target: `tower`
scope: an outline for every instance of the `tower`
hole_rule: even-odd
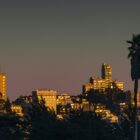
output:
[[[2,73],[0,73],[0,99],[2,99],[6,100],[6,74]]]
[[[107,89],[110,85],[112,81],[112,69],[110,65],[109,64],[105,64],[105,62],[102,66],[101,73],[103,79],[105,79],[106,83],[106,87]]]

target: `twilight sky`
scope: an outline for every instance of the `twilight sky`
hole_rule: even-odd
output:
[[[125,82],[126,86],[126,90],[134,88],[130,78],[130,66],[129,61],[127,58],[128,51],[127,50],[128,45],[125,40],[131,40],[132,34],[140,33],[140,1],[133,0],[64,0],[5,0],[1,0],[0,5],[0,61],[2,72],[7,73],[7,95],[12,100],[21,95],[29,95],[34,90],[40,88],[56,89],[60,93],[66,92],[72,94],[80,94],[82,89],[82,85],[87,82],[90,76],[100,76],[101,66],[103,62],[108,63],[112,66],[113,72],[113,78]]]

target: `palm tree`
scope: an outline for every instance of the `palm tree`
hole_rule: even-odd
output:
[[[132,45],[129,47],[128,48],[129,51],[128,58],[130,58],[131,62],[131,77],[134,82],[134,108],[135,116],[134,131],[135,129],[134,134],[134,140],[135,140],[139,139],[137,137],[137,115],[138,111],[137,106],[137,101],[138,85],[138,81],[140,78],[140,34],[136,35],[133,35],[132,39],[133,40],[129,41],[126,42]]]

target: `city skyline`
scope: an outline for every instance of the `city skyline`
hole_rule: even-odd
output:
[[[106,63],[110,64],[113,70],[113,79],[119,80],[124,82],[126,86],[126,90],[128,89],[133,90],[133,85],[130,76],[130,63],[127,57],[128,52],[126,47],[130,46],[126,42],[126,40],[131,40],[133,33],[138,35],[140,22],[139,15],[140,10],[139,7],[140,2],[138,1],[133,2],[129,0],[127,2],[118,0],[114,2],[109,0],[105,2],[101,1],[81,1],[77,0],[67,1],[59,0],[61,1],[34,1],[33,4],[31,0],[17,1],[1,1],[0,6],[0,17],[1,15],[0,23],[1,27],[0,38],[1,38],[0,45],[0,62],[2,69],[1,71],[7,74],[7,95],[12,100],[21,95],[27,95],[31,94],[32,90],[40,88],[46,88],[55,89],[59,92],[66,92],[72,94],[78,94],[82,91],[81,86],[87,81],[87,77],[94,75],[99,76],[101,72],[99,70],[102,63]]]
[[[104,62],[101,66],[101,76],[97,76],[98,75],[94,76],[92,74],[90,78],[90,81],[92,77],[92,80],[98,81],[98,80],[102,80],[106,79],[108,82],[108,79],[111,85],[112,82],[115,82],[117,85],[119,89],[120,88],[122,91],[126,90],[125,86],[123,85],[126,83],[122,82],[116,81],[116,78],[115,81],[112,80],[112,75],[113,77],[112,73],[112,69],[110,65],[105,63]],[[47,91],[51,90],[55,90],[57,89],[55,88],[51,89],[50,87],[46,87],[48,88],[44,87],[44,88],[39,87],[35,89],[32,89],[29,94],[22,94],[16,97],[15,95],[15,99],[19,97],[20,96],[26,96],[24,95],[30,96],[33,91],[36,90],[49,90]],[[4,89],[5,92],[6,90],[5,88],[7,88],[7,81],[5,81],[5,77],[7,80],[6,74],[0,73],[3,78],[3,75],[4,77],[4,82],[2,77],[2,80],[1,78],[0,81],[1,85],[2,85],[5,84],[4,85]],[[81,85],[81,91],[75,95],[82,94],[83,94],[83,85]],[[4,95],[5,98],[3,99],[10,98],[7,96],[7,94],[8,96],[7,91],[6,94],[1,91],[3,95],[4,93],[5,97]],[[60,95],[60,93],[62,94],[67,93],[69,92],[63,92],[59,91],[59,89],[58,87],[57,92],[58,90]],[[106,86],[104,85],[106,88],[111,87],[107,84]],[[105,85],[106,83],[104,80],[103,83],[101,81],[99,81],[103,84],[104,83]],[[98,78],[96,80],[95,76],[96,77]],[[2,88],[1,89],[3,88],[3,86],[0,87]],[[120,83],[117,84],[117,83],[118,82]],[[90,88],[91,90],[92,88],[92,87]],[[108,78],[110,78],[110,81],[109,79]],[[120,84],[122,85],[118,85],[119,84]],[[70,94],[73,95],[75,94]],[[86,87],[88,88],[90,87]],[[14,99],[13,97],[12,99]]]

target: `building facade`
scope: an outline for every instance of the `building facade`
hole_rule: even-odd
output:
[[[55,114],[57,112],[56,108],[57,104],[57,92],[54,90],[50,90],[44,89],[46,90],[42,89],[38,89],[38,90],[32,92],[32,97],[33,103],[36,103],[37,101],[41,102],[43,100],[45,102],[45,106],[48,107],[53,111],[55,111]]]
[[[117,88],[123,91],[124,89],[124,82],[121,82],[116,80],[114,81],[113,81]]]
[[[92,77],[88,80],[90,81],[84,85],[83,86],[83,93],[84,93],[91,90],[91,89],[96,90],[98,90],[100,92],[104,92],[106,89],[111,88],[116,88],[112,86],[114,86],[114,85],[119,89],[123,91],[124,89],[124,82],[122,82],[115,80],[113,82],[112,77],[112,69],[110,65],[109,64],[105,64],[105,62],[102,66],[101,71],[101,78],[96,78]]]
[[[108,64],[104,64],[106,63],[102,64],[101,73],[102,79],[106,80],[105,81],[106,87],[107,89],[110,85],[112,81],[112,69],[110,65]]]
[[[57,105],[64,105],[71,104],[72,103],[71,96],[70,95],[65,93],[66,94],[61,94],[57,95]]]
[[[0,73],[0,99],[2,99],[6,100],[6,74],[2,73]]]
[[[13,104],[11,106],[11,111],[15,113],[17,115],[21,117],[25,114],[23,114],[22,106]]]
[[[90,83],[91,83],[93,89],[96,90],[100,91],[101,92],[105,91],[106,85],[106,81],[104,79],[100,78],[96,78],[96,79],[91,77],[90,79]]]

